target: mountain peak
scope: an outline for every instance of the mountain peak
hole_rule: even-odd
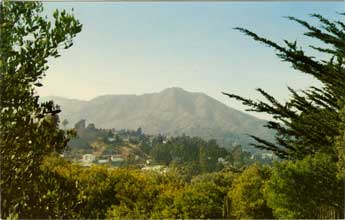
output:
[[[203,93],[197,92],[190,92],[178,87],[171,87],[160,92],[142,95],[112,95],[100,96],[89,101],[79,102],[75,100],[68,100],[60,99],[55,103],[60,105],[62,110],[61,115],[61,119],[67,119],[72,125],[81,119],[85,119],[90,122],[95,123],[97,127],[123,129],[121,128],[136,129],[141,126],[145,133],[152,134],[162,133],[176,136],[184,133],[193,136],[198,136],[208,139],[216,139],[225,146],[230,146],[232,142],[240,143],[245,145],[251,142],[246,134],[252,134],[268,140],[273,134],[263,127],[264,121],[231,108]]]
[[[160,93],[175,92],[189,92],[180,87],[169,87],[171,88],[167,88],[161,91]]]

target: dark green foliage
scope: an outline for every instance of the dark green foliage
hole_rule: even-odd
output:
[[[222,157],[226,157],[228,153],[225,149],[218,146],[215,140],[205,141],[202,139],[197,137],[181,136],[179,137],[172,137],[165,143],[158,143],[151,149],[150,154],[153,160],[154,160],[158,163],[170,164],[173,161],[176,165],[180,164],[187,169],[195,165],[195,168],[192,168],[196,174],[203,172],[210,172],[218,170],[222,168],[218,162],[218,158]]]
[[[341,122],[339,132],[340,133],[336,140],[336,148],[338,155],[338,160],[337,164],[338,170],[338,178],[344,180],[345,183],[345,108],[343,108],[342,110],[341,108],[340,114]]]
[[[253,163],[254,163],[254,160],[251,160],[251,155],[250,153],[243,150],[241,146],[238,145],[234,147],[227,156],[226,158],[234,168],[240,169]]]
[[[290,161],[282,162],[275,165],[272,172],[272,176],[268,182],[266,190],[266,196],[269,206],[273,208],[275,217],[280,218],[292,218],[296,219],[305,218],[311,219],[330,218],[342,218],[344,215],[344,181],[336,178],[337,172],[336,165],[331,156],[322,153],[318,153],[313,156],[308,156],[302,160],[294,162]],[[333,211],[334,215],[330,215]]]
[[[40,81],[48,68],[47,59],[59,57],[59,49],[66,49],[72,46],[72,40],[81,29],[79,22],[71,15],[64,11],[60,12],[55,11],[53,15],[54,25],[41,15],[43,8],[40,2],[17,2],[1,1],[0,6],[0,68],[1,72],[0,85],[1,96],[0,103],[1,122],[0,127],[1,177],[1,217],[5,218],[17,214],[21,218],[55,217],[63,212],[59,207],[52,208],[50,203],[45,204],[38,190],[42,189],[42,185],[52,185],[51,178],[53,182],[58,181],[53,174],[42,173],[40,165],[44,157],[54,152],[62,152],[71,133],[57,129],[59,120],[57,115],[60,111],[58,107],[51,102],[45,102],[40,104],[34,88],[42,85]],[[50,189],[56,193],[60,190],[58,187]]]
[[[285,47],[261,37],[250,31],[242,28],[235,28],[257,40],[277,50],[277,55],[284,61],[291,63],[293,68],[316,78],[322,83],[322,88],[313,87],[298,92],[290,88],[291,96],[290,100],[285,103],[280,103],[271,95],[261,89],[257,89],[269,102],[255,101],[231,94],[223,93],[238,100],[249,107],[248,111],[265,112],[272,115],[273,119],[265,126],[276,131],[276,142],[274,143],[252,136],[257,142],[254,146],[271,151],[281,158],[290,160],[277,163],[273,167],[272,175],[262,187],[261,196],[255,196],[251,193],[243,196],[243,200],[261,201],[262,204],[266,203],[271,208],[276,218],[342,218],[344,214],[344,179],[342,173],[344,169],[343,132],[344,128],[343,111],[345,96],[345,71],[344,67],[345,43],[345,24],[340,21],[330,21],[319,15],[313,13],[312,17],[316,18],[321,24],[320,28],[309,25],[307,22],[292,17],[288,18],[307,28],[306,36],[317,39],[329,47],[325,48],[309,46],[329,58],[324,60],[309,56],[294,42],[285,41]],[[240,210],[246,210],[242,214],[248,213],[248,208],[253,207],[247,202],[245,206],[239,207],[235,210],[235,217],[260,218],[259,212],[253,212],[248,216],[242,215]],[[234,183],[232,196],[242,194],[234,191],[237,183]],[[242,175],[250,170],[246,169]],[[245,184],[251,183],[248,179]],[[241,203],[235,202],[236,206]]]
[[[170,146],[165,144],[158,144],[154,146],[150,152],[150,155],[157,163],[164,164],[168,165],[172,160],[172,157],[170,151]]]
[[[335,137],[339,135],[338,129],[339,123],[339,112],[345,97],[345,71],[344,67],[345,37],[344,31],[345,27],[343,21],[330,21],[318,14],[313,14],[312,17],[316,18],[321,24],[320,28],[309,25],[307,22],[291,17],[287,17],[307,28],[306,36],[319,40],[329,46],[328,48],[322,48],[314,46],[309,46],[321,53],[328,55],[329,59],[324,60],[309,56],[294,42],[284,41],[285,45],[283,46],[259,36],[249,30],[241,28],[235,28],[256,40],[277,50],[277,56],[286,62],[291,63],[293,68],[303,73],[308,74],[316,78],[323,84],[322,88],[311,87],[307,90],[299,92],[289,88],[292,95],[289,101],[285,103],[280,103],[272,96],[262,89],[258,89],[259,93],[265,97],[268,102],[250,100],[233,94],[223,93],[230,97],[242,101],[243,104],[248,106],[250,111],[265,112],[273,116],[274,120],[267,123],[266,127],[277,131],[275,144],[257,137],[252,136],[257,142],[254,146],[272,151],[281,158],[302,158],[307,155],[322,152],[333,154],[336,152],[333,147]]]

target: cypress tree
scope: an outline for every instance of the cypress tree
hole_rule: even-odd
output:
[[[302,73],[311,75],[322,83],[322,87],[310,87],[306,90],[297,91],[289,87],[288,88],[291,94],[290,100],[284,103],[280,103],[276,98],[260,88],[256,90],[267,100],[263,101],[255,101],[235,94],[223,93],[231,98],[237,99],[248,107],[247,111],[264,112],[272,115],[273,119],[267,122],[266,127],[276,132],[276,142],[270,142],[255,136],[251,136],[256,142],[252,144],[254,147],[271,151],[281,158],[286,159],[300,159],[317,152],[322,152],[335,155],[334,141],[339,134],[339,126],[340,120],[339,111],[343,105],[345,97],[345,71],[344,67],[345,61],[345,23],[339,20],[332,21],[318,14],[312,14],[311,17],[317,20],[320,25],[316,27],[303,20],[298,19],[294,17],[286,17],[290,20],[296,22],[308,30],[303,34],[311,38],[316,39],[327,47],[311,45],[309,47],[323,55],[326,55],[327,59],[316,58],[308,54],[303,48],[298,45],[296,41],[292,42],[285,39],[282,45],[260,36],[249,30],[244,28],[234,28],[237,30],[249,36],[255,40],[275,49],[277,55],[282,61],[290,63],[292,67]],[[338,14],[343,17],[345,14]]]

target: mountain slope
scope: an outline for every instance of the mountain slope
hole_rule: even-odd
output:
[[[100,96],[89,101],[84,101],[74,100],[57,97],[47,97],[44,99],[51,99],[61,106],[62,111],[61,118],[69,120],[71,126],[81,119],[85,119],[89,122],[95,123],[97,127],[123,129],[121,128],[136,129],[141,126],[145,133],[152,134],[156,134],[160,132],[169,135],[180,135],[184,133],[193,136],[200,136],[207,139],[214,138],[222,145],[229,145],[237,143],[246,145],[251,141],[245,134],[253,134],[265,138],[272,139],[272,133],[266,129],[262,127],[265,121],[231,108],[216,100],[202,93],[196,93],[188,92],[180,88],[168,88],[159,93],[146,94],[142,95],[110,95]]]

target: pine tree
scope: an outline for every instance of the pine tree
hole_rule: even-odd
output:
[[[274,143],[265,140],[255,136],[250,136],[257,142],[253,146],[271,151],[281,158],[298,159],[317,152],[322,152],[335,155],[334,141],[339,134],[339,121],[340,123],[339,111],[342,107],[345,99],[345,70],[344,66],[345,62],[345,23],[341,21],[331,21],[317,13],[310,16],[317,19],[320,24],[320,27],[311,26],[308,22],[292,17],[287,18],[298,23],[307,29],[306,36],[317,39],[328,47],[310,46],[309,47],[328,57],[326,60],[316,58],[307,54],[297,43],[284,40],[285,44],[280,45],[272,41],[259,36],[253,32],[243,28],[235,28],[257,41],[275,49],[279,58],[286,62],[291,63],[293,68],[303,73],[308,74],[314,77],[322,83],[322,88],[310,87],[309,89],[298,92],[290,87],[288,88],[291,93],[291,99],[284,103],[280,103],[271,95],[261,88],[257,89],[260,94],[267,100],[265,101],[256,101],[233,94],[223,93],[231,98],[237,99],[245,105],[249,107],[247,111],[264,112],[270,114],[273,118],[265,126],[276,132],[276,142]]]

